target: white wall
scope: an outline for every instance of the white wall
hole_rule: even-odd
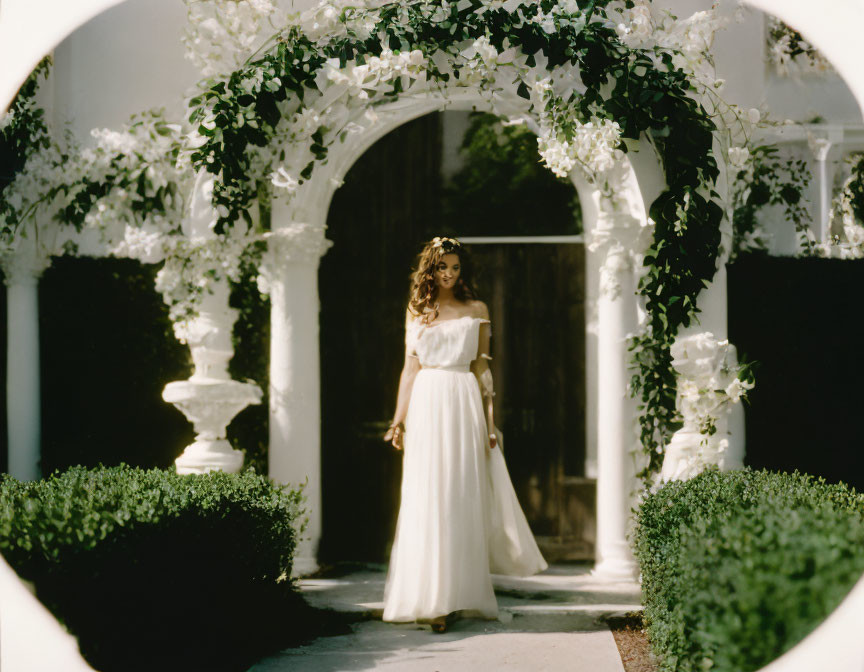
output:
[[[778,75],[774,67],[766,62],[766,16],[756,9],[746,9],[743,23],[732,22],[728,28],[718,33],[714,47],[716,65],[719,77],[727,81],[722,94],[728,101],[747,107],[758,107],[764,103],[776,118],[805,122],[818,115],[833,123],[861,123],[861,112],[849,88],[835,73],[808,75],[797,79]],[[681,19],[695,12],[710,9],[712,0],[659,0],[654,3],[656,9],[666,8]],[[731,11],[737,3],[727,2],[728,7]]]
[[[57,121],[70,120],[78,137],[88,137],[90,128],[121,125],[133,113],[154,107],[164,106],[179,117],[183,110],[181,99],[198,78],[195,68],[184,57],[180,38],[185,22],[185,6],[178,0],[128,0],[92,19],[62,42],[55,50]],[[727,82],[723,95],[732,102],[753,108],[766,103],[776,117],[804,121],[818,115],[833,123],[861,123],[861,116],[854,98],[845,84],[834,74],[804,77],[799,80],[779,76],[764,60],[764,16],[756,10],[747,10],[745,22],[733,25],[718,35],[715,47],[718,75]],[[711,6],[711,0],[668,0],[655,3],[658,9],[665,7],[682,17]],[[314,5],[314,0],[282,0],[282,6],[289,11],[300,11]]]
[[[54,122],[58,125],[68,122],[79,140],[89,139],[90,129],[98,127],[119,128],[135,113],[164,106],[169,118],[180,118],[184,111],[182,101],[184,94],[199,79],[197,70],[184,57],[184,48],[180,41],[185,22],[185,6],[178,0],[129,0],[102,13],[67,37],[54,51]]]

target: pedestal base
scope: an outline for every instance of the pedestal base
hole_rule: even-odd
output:
[[[613,557],[599,562],[592,571],[591,575],[596,578],[604,581],[615,582],[629,582],[638,581],[639,577],[639,571],[638,564],[633,560],[617,557]]]
[[[230,473],[238,473],[243,465],[244,456],[241,451],[233,449],[228,441],[224,439],[217,440],[197,440],[185,449],[184,453],[175,460],[176,470],[178,474],[201,473],[206,473],[213,470],[218,470]]]
[[[302,557],[295,557],[292,566],[292,577],[300,577],[307,576],[316,572],[319,568],[317,561],[311,557],[306,556]]]

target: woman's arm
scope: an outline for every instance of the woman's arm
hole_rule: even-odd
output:
[[[396,408],[390,427],[382,439],[390,441],[397,450],[401,450],[404,432],[404,421],[406,417],[414,381],[417,373],[420,369],[419,360],[406,338],[406,346],[405,359],[400,377]],[[406,326],[411,318],[410,314],[406,314]]]
[[[497,444],[497,438],[494,433],[494,406],[493,402],[494,394],[492,384],[491,371],[488,366],[491,335],[491,326],[488,321],[489,317],[488,308],[482,301],[476,301],[477,316],[487,321],[480,324],[477,358],[471,362],[471,369],[475,376],[484,401],[484,407],[490,439],[490,447],[494,448]]]

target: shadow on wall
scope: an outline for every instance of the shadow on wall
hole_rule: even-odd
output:
[[[842,481],[860,490],[864,489],[864,452],[860,449],[864,435],[860,421],[864,400],[864,335],[862,331],[861,290],[864,285],[864,260],[806,259],[759,255],[742,257],[728,268],[729,288],[729,338],[743,358],[758,361],[755,386],[746,409],[746,464],[755,468],[790,471],[795,469],[826,478],[830,482]]]
[[[174,338],[165,303],[152,287],[157,269],[126,259],[58,258],[40,280],[40,340],[42,415],[42,475],[77,464],[94,466],[100,462],[111,466],[121,462],[144,467],[168,467],[195,435],[191,426],[177,409],[163,401],[160,394],[168,381],[186,379],[191,373],[189,350]]]

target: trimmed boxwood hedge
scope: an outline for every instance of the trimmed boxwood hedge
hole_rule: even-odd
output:
[[[832,484],[805,474],[744,470],[722,473],[713,468],[686,482],[672,481],[645,498],[638,511],[635,545],[642,574],[644,620],[652,647],[664,671],[716,670],[722,672],[747,672],[761,668],[803,639],[836,607],[864,572],[864,496],[843,484]]]
[[[78,638],[83,656],[97,670],[245,670],[257,659],[304,638],[310,625],[310,612],[289,578],[303,498],[301,492],[279,486],[251,470],[236,474],[181,475],[158,469],[146,470],[123,466],[91,469],[78,466],[41,481],[20,482],[4,474],[0,483],[0,551],[23,579],[33,582],[38,597]]]

